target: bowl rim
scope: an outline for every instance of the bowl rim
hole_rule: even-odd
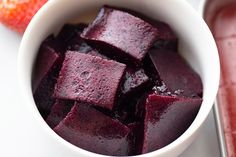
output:
[[[18,80],[22,96],[32,113],[35,114],[34,118],[40,123],[46,132],[48,132],[54,139],[59,141],[64,146],[78,154],[82,154],[86,156],[99,156],[104,157],[107,155],[102,155],[87,151],[78,147],[73,145],[57,135],[46,123],[41,116],[38,111],[35,103],[32,96],[32,91],[28,91],[31,87],[30,79],[25,77],[24,73],[27,59],[27,55],[25,50],[30,42],[30,36],[32,35],[32,31],[35,30],[36,25],[37,21],[47,14],[48,10],[55,5],[63,1],[48,1],[38,12],[33,18],[26,30],[24,34],[20,45],[18,57],[17,66]],[[200,110],[197,116],[189,128],[177,139],[168,145],[162,148],[152,152],[146,154],[138,155],[140,157],[145,157],[147,156],[152,157],[164,154],[175,149],[178,145],[182,143],[182,144],[187,142],[185,141],[195,134],[199,129],[207,117],[213,105],[214,100],[211,99],[206,102],[209,106],[204,113],[200,115]],[[216,98],[217,90],[219,85],[220,73],[219,59],[215,42],[213,37],[209,29],[202,18],[198,14],[186,1],[179,1],[180,5],[185,9],[195,18],[200,22],[202,28],[203,28],[209,44],[211,45],[212,54],[214,54],[213,58],[215,66],[215,70],[214,74],[215,84],[213,88],[213,94]],[[173,0],[165,0],[171,2]]]

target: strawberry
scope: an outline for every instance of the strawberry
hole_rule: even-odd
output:
[[[19,33],[23,33],[28,25],[30,21],[35,14],[47,1],[48,0],[0,0],[0,22],[6,26],[10,28]]]

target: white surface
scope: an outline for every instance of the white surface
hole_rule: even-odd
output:
[[[30,157],[34,154],[36,149],[40,150],[40,148],[34,149],[35,143],[29,143],[27,139],[33,137],[30,134],[29,128],[33,127],[29,120],[30,117],[25,117],[25,105],[21,102],[18,91],[16,73],[16,66],[17,52],[21,37],[10,31],[1,25],[0,26],[0,108],[0,156],[5,157]],[[217,139],[214,122],[212,113],[210,114],[198,138],[180,157],[220,157],[218,147]]]

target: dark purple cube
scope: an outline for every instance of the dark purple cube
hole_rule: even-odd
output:
[[[146,104],[146,110],[144,124],[144,141],[142,151],[142,153],[146,153],[154,151],[159,149],[169,144],[183,134],[191,124],[195,118],[198,112],[201,105],[202,99],[180,98],[177,97],[163,96],[153,94],[148,97]]]
[[[127,9],[122,8],[118,8],[121,10],[131,14],[142,19],[147,22],[151,24],[158,29],[158,35],[154,43],[153,47],[156,48],[162,48],[166,49],[175,50],[176,52],[177,48],[178,40],[176,35],[174,31],[173,31],[169,25],[161,21],[155,20],[145,15],[135,11]],[[114,8],[113,6],[112,8]]]
[[[67,51],[63,64],[55,89],[54,93],[54,97],[60,99],[76,100],[92,104],[112,110],[111,109],[114,107],[117,90],[121,79],[126,67],[126,65],[110,60],[100,58],[100,57],[93,56],[72,51]]]
[[[56,101],[53,106],[52,105],[51,111],[46,120],[47,123],[52,129],[58,125],[66,116],[70,111],[74,103],[74,102],[67,101],[61,100],[56,100]]]
[[[60,70],[61,62],[62,62],[61,57],[57,54],[53,48],[48,46],[49,45],[42,45],[38,54],[38,55],[34,69],[34,73],[32,83],[33,97],[34,95],[35,102],[40,112],[45,119],[49,113],[51,108],[54,103],[54,99],[51,97],[53,93],[54,89],[54,86],[56,82],[56,77],[57,79]]]
[[[148,83],[149,78],[148,77],[145,73],[143,69],[141,69],[135,70],[131,68],[127,68],[125,74],[124,78],[124,82],[122,86],[121,92],[123,92],[121,93],[125,95],[127,94],[136,92],[140,90],[144,86]]]
[[[37,89],[40,83],[43,79],[44,78],[49,74],[54,67],[58,61],[60,57],[59,56],[55,51],[54,49],[46,45],[43,45],[40,49],[39,53],[38,54],[35,66],[33,80],[32,79],[33,91],[35,91]]]
[[[57,134],[69,142],[83,149],[96,153],[107,155],[124,156],[129,154],[130,148],[130,138],[129,140],[130,129],[118,121],[110,118],[88,105],[77,103],[72,109],[66,117],[54,130]]]
[[[155,66],[160,78],[166,86],[167,89],[174,94],[182,96],[193,97],[197,97],[202,94],[203,89],[201,80],[199,76],[187,63],[178,53],[166,50],[160,49],[158,50],[156,49],[149,52],[150,57],[152,61]]]
[[[90,41],[97,42],[98,45],[100,42],[103,47],[104,43],[120,51],[112,51],[114,56],[128,56],[139,62],[143,59],[157,37],[158,35],[158,30],[150,24],[146,22],[141,19],[123,11],[114,9],[107,7],[103,7],[99,13],[96,19],[85,29],[81,35],[81,37]]]

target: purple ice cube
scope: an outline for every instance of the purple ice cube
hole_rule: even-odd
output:
[[[155,66],[160,78],[163,82],[168,90],[172,93],[177,95],[191,97],[197,97],[202,94],[203,89],[201,80],[199,76],[187,63],[178,53],[166,50],[160,49],[155,49],[151,51],[150,50],[149,54],[152,61]]]
[[[143,59],[157,37],[159,31],[155,27],[139,18],[132,15],[126,12],[119,10],[113,9],[109,7],[103,7],[100,11],[96,19],[85,29],[81,35],[81,37],[90,41],[98,43],[97,44],[101,44],[101,47],[104,46],[104,43],[110,46],[119,51],[110,51],[114,53],[113,55],[118,56],[124,56],[130,57],[139,62]]]
[[[118,121],[111,118],[103,114],[87,104],[77,103],[72,109],[63,121],[60,122],[58,126],[54,128],[54,131],[60,136],[69,142],[83,149],[96,153],[107,155],[124,156],[129,154],[130,148],[131,143],[129,137],[130,129]]]
[[[118,87],[121,79],[126,67],[125,65],[111,60],[103,59],[99,57],[93,56],[72,51],[67,51],[65,58],[55,89],[54,93],[54,97],[60,99],[76,100],[92,104],[109,109],[111,110],[114,106]]]
[[[56,79],[59,73],[62,61],[61,57],[60,56],[53,48],[46,44],[43,44],[40,49],[38,55],[34,69],[34,74],[32,82],[32,88],[35,101],[36,104],[40,112],[45,119],[49,113],[52,106],[54,102],[54,99],[50,96],[52,96],[54,90],[54,86],[56,82]]]
[[[163,147],[171,143],[186,131],[193,121],[197,114],[201,105],[202,99],[181,98],[168,96],[164,96],[152,94],[148,98],[146,102],[146,110],[144,124],[144,140],[143,144],[142,153],[146,153],[154,151]]]

